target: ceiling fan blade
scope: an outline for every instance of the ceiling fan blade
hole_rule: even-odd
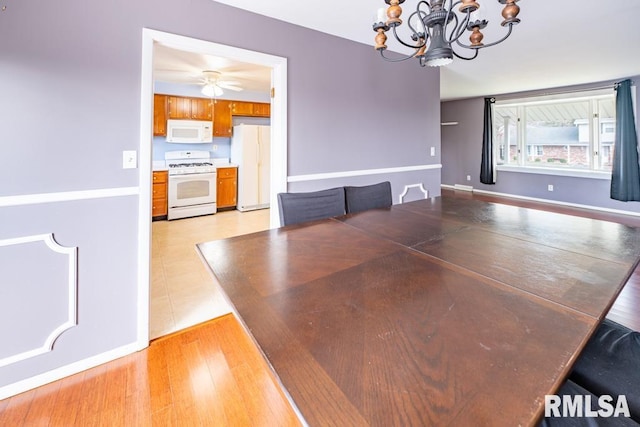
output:
[[[234,91],[241,91],[244,89],[240,87],[233,84],[231,84],[228,82],[217,82],[217,85],[222,88]]]

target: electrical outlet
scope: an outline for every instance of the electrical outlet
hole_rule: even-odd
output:
[[[430,150],[430,154],[431,156],[435,156],[436,152],[435,147],[431,147]]]
[[[471,176],[469,175],[467,175],[466,178],[467,181],[470,181],[471,180]]]
[[[214,144],[212,148],[212,149],[214,152],[218,150],[218,145],[216,145]]]
[[[552,192],[553,190],[554,192],[554,186],[551,184],[549,184],[548,187],[548,191]]]
[[[123,169],[133,169],[137,167],[137,152],[134,150],[125,150],[124,152],[123,150],[122,165]]]

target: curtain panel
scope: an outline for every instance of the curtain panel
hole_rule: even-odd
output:
[[[616,84],[616,124],[610,198],[615,200],[626,201],[640,201],[640,171],[638,151],[638,141],[634,117],[631,89],[632,82],[628,79]]]
[[[496,98],[484,98],[484,125],[483,132],[482,153],[480,177],[480,182],[484,184],[495,184],[496,180],[496,176],[494,163],[493,133],[492,116],[492,108]]]

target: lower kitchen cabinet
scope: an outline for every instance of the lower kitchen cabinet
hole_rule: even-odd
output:
[[[216,198],[217,208],[218,210],[235,207],[237,203],[237,167],[224,167],[222,168],[217,168],[217,177]]]
[[[152,216],[154,220],[160,217],[166,217],[168,206],[167,188],[168,178],[168,171],[154,171],[153,174],[152,199]]]

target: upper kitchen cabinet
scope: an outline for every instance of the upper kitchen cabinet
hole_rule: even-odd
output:
[[[216,137],[228,137],[232,136],[232,116],[231,109],[233,101],[223,100],[218,100],[214,103],[213,136]]]
[[[254,116],[263,117],[270,117],[270,104],[268,103],[253,103],[253,114]]]
[[[191,118],[195,120],[209,120],[209,121],[213,119],[213,100],[206,98],[191,98]]]
[[[181,119],[204,120],[212,120],[212,103],[210,99],[206,98],[194,98],[174,96],[167,96],[167,114],[169,119]]]
[[[253,102],[233,101],[231,109],[233,115],[248,116],[253,115]]]
[[[153,134],[155,136],[166,136],[166,127],[167,119],[166,115],[167,97],[166,95],[154,94],[154,111]]]
[[[264,117],[270,117],[270,103],[243,102],[245,101],[233,101],[231,110],[233,115],[241,116]]]

